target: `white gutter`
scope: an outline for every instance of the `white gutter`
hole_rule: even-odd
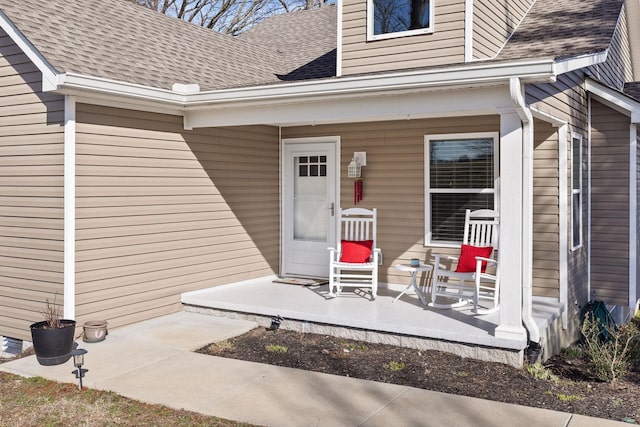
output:
[[[229,105],[262,105],[270,101],[282,102],[286,100],[315,99],[319,97],[369,95],[401,90],[413,90],[447,86],[500,84],[514,76],[530,81],[545,82],[555,81],[553,60],[548,59],[537,61],[524,61],[512,63],[493,63],[474,66],[448,67],[427,70],[329,79],[217,90],[194,93],[183,93],[113,80],[71,73],[57,75],[57,92],[78,95],[89,91],[107,96],[128,97],[141,102],[152,102],[161,103],[166,106],[178,107],[185,111]]]
[[[516,111],[523,123],[523,145],[522,168],[523,179],[522,188],[522,213],[523,241],[521,250],[522,268],[522,315],[524,324],[529,333],[529,341],[539,344],[541,338],[539,329],[532,315],[532,281],[533,233],[532,227],[533,221],[533,117],[524,100],[524,90],[518,77],[510,78],[510,94]]]
[[[64,105],[64,214],[63,227],[64,225],[64,242],[63,271],[64,318],[74,320],[75,315],[75,223],[76,171],[75,155],[76,151],[76,109],[75,98],[70,96],[65,96]]]

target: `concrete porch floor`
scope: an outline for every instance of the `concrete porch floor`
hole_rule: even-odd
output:
[[[333,335],[372,342],[378,342],[415,348],[448,351],[462,356],[502,362],[518,366],[522,364],[523,352],[527,345],[526,339],[508,340],[495,337],[493,332],[499,321],[499,312],[483,315],[473,315],[470,305],[457,309],[436,309],[423,305],[412,289],[395,302],[393,302],[406,285],[380,285],[377,300],[371,301],[368,292],[348,289],[338,298],[328,298],[328,285],[306,286],[276,283],[273,276],[186,293],[181,296],[186,311],[252,320],[264,326],[269,326],[271,317],[280,315],[283,319],[282,328]],[[561,315],[562,307],[559,302],[548,298],[534,298],[533,312],[534,318],[543,334]]]

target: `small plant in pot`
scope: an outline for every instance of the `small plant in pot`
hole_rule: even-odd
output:
[[[37,360],[42,366],[50,366],[64,363],[70,359],[74,340],[75,327],[76,323],[75,320],[62,319],[61,307],[54,302],[47,301],[43,313],[45,320],[31,324],[30,326],[33,345]]]

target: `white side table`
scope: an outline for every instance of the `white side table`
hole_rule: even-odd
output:
[[[423,292],[417,285],[416,281],[416,277],[419,272],[424,272],[433,270],[433,266],[428,264],[421,264],[418,266],[412,266],[408,264],[398,264],[393,267],[399,271],[410,272],[411,274],[411,279],[410,284],[392,301],[395,302],[410,289],[413,288],[420,300],[424,305],[428,305],[427,299]]]

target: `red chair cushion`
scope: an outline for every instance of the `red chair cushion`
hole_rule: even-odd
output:
[[[369,262],[373,244],[373,240],[355,241],[341,240],[341,253],[340,262],[353,263],[364,263]]]
[[[457,267],[456,272],[476,272],[476,256],[488,258],[491,254],[493,249],[492,247],[479,247],[462,244],[461,251]],[[487,266],[487,262],[482,260],[482,267],[481,271],[485,273]]]

